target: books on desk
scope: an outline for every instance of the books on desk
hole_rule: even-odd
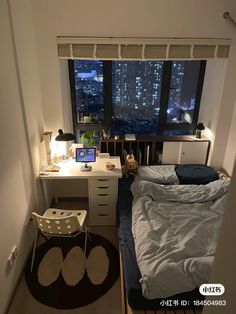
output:
[[[125,140],[130,141],[135,141],[136,139],[136,138],[135,134],[125,134]]]

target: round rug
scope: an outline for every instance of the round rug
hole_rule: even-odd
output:
[[[115,283],[119,276],[119,255],[117,250],[112,243],[103,237],[97,234],[89,233],[91,239],[88,239],[86,254],[86,259],[84,259],[84,245],[85,235],[84,233],[74,238],[62,238],[54,237],[39,246],[36,250],[33,271],[30,270],[31,262],[31,255],[26,263],[25,276],[26,282],[32,296],[38,301],[46,305],[59,309],[71,309],[85,306],[95,301],[109,290]]]

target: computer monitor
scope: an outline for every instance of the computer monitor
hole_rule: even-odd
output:
[[[86,164],[81,166],[81,171],[90,171],[92,170],[92,166],[88,166],[87,163],[95,162],[96,160],[96,148],[76,148],[76,162],[81,162]]]

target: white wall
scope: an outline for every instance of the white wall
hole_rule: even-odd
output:
[[[0,181],[0,198],[1,202],[0,221],[0,246],[1,250],[0,257],[0,313],[4,313],[11,294],[21,273],[33,239],[34,229],[31,222],[26,225],[32,211],[40,209],[40,195],[37,189],[36,179],[34,173],[34,166],[38,162],[35,154],[34,155],[35,148],[38,144],[39,134],[43,128],[42,115],[39,114],[40,110],[40,96],[37,88],[38,84],[35,57],[35,47],[32,40],[33,39],[31,14],[29,10],[28,0],[21,1],[21,7],[17,7],[17,20],[14,16],[15,29],[17,27],[18,36],[21,40],[17,47],[19,54],[17,58],[15,53],[13,35],[11,26],[7,0],[0,1],[0,40],[1,44],[0,73],[0,116],[1,140],[0,163],[1,170]],[[13,245],[17,245],[19,249],[19,254],[13,268],[8,267],[7,260]],[[15,13],[13,7],[12,16]]]
[[[223,167],[231,176],[232,173],[234,157],[225,159],[225,156],[231,155],[232,151],[230,146],[226,144],[228,143],[231,126],[231,123],[236,123],[232,119],[233,114],[234,110],[234,106],[236,99],[236,90],[235,86],[236,76],[236,28],[234,25],[234,34],[233,39],[230,50],[230,54],[228,59],[227,66],[223,88],[222,94],[222,98],[218,121],[215,136],[215,145],[213,151],[212,160],[212,164],[218,167]],[[231,142],[233,146],[236,141],[236,132],[231,137]],[[234,15],[236,17],[236,11]]]
[[[200,0],[196,1],[190,0],[173,1],[169,0],[133,0],[127,1],[123,0],[117,1],[104,0],[93,2],[78,0],[50,0],[32,0],[33,10],[36,28],[37,46],[38,50],[43,100],[47,128],[56,132],[58,128],[64,126],[62,98],[60,80],[59,62],[57,58],[56,39],[58,35],[95,36],[133,37],[199,37],[232,38],[233,41],[223,86],[219,86],[222,75],[218,70],[219,80],[214,76],[217,70],[213,71],[207,76],[215,82],[207,84],[213,88],[205,89],[204,93],[205,101],[204,105],[209,105],[211,109],[214,101],[217,107],[220,102],[221,109],[217,108],[213,113],[214,119],[205,118],[209,111],[208,107],[205,114],[201,108],[201,115],[211,123],[216,134],[215,146],[212,152],[212,161],[215,166],[223,166],[225,150],[227,144],[234,102],[236,98],[236,90],[233,85],[236,78],[236,72],[234,68],[236,64],[236,34],[235,27],[222,17],[223,11],[230,11],[232,16],[236,16],[235,0]],[[220,99],[220,93],[216,87],[217,85],[222,92],[222,99]],[[220,119],[217,124],[217,111],[219,111]],[[232,164],[227,164],[226,168],[231,168]],[[216,91],[213,96],[213,89]]]
[[[206,128],[202,133],[209,138],[211,142],[211,147],[209,156],[208,161],[211,162],[211,158],[212,156],[215,139],[215,135],[217,127],[218,120],[221,103],[222,98],[222,94],[224,81],[227,64],[227,59],[220,59],[216,60],[212,59],[207,61],[205,75],[204,83],[202,92],[201,103],[199,114],[199,118],[198,121],[203,122]]]
[[[71,97],[69,80],[68,61],[66,60],[59,60],[60,80],[61,95],[62,101],[63,119],[63,123],[64,131],[67,132],[73,132],[72,109],[71,104]]]
[[[231,175],[232,175],[233,169],[233,165],[235,160],[236,154],[236,139],[235,141],[236,135],[236,100],[234,106],[234,111],[232,116],[230,132],[229,134],[227,146],[223,164],[223,168],[227,169],[228,173]]]

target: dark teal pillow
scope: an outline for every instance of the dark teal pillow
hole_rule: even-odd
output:
[[[192,164],[190,165],[180,165],[176,167],[176,173],[180,182],[180,184],[206,184],[208,183],[219,179],[219,175],[218,174],[214,169],[209,166],[204,165]]]

